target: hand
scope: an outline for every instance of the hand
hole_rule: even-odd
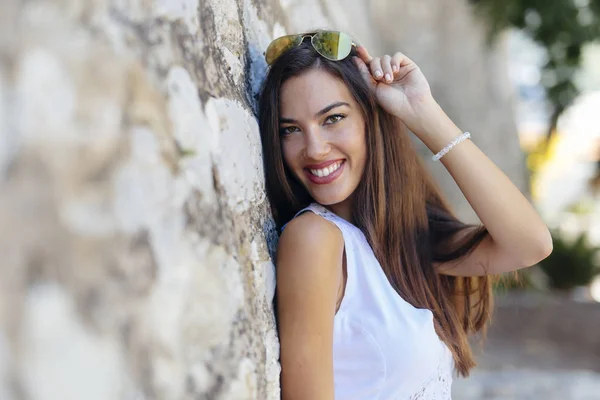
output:
[[[419,109],[428,102],[434,101],[427,80],[417,65],[402,53],[398,52],[392,56],[386,55],[380,58],[371,57],[364,46],[359,46],[357,50],[360,57],[352,57],[354,61],[366,82],[375,94],[378,102],[383,109],[399,118],[415,133],[419,128]]]

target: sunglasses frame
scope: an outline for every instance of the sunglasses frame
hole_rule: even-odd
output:
[[[265,52],[265,59],[268,65],[272,65],[281,55],[290,50],[301,45],[304,41],[307,36],[311,38],[310,42],[312,47],[318,54],[327,59],[333,61],[340,61],[346,58],[350,54],[351,46],[358,47],[359,45],[351,36],[345,33],[340,31],[318,30],[319,31],[296,34],[286,35],[275,39],[270,43]],[[315,36],[322,33],[336,33],[345,35],[351,39],[350,50],[347,55],[341,58],[331,58],[326,55],[322,54],[315,45],[314,40]],[[269,62],[267,58],[268,51],[271,46],[278,41],[284,38],[288,38],[289,37],[295,37],[300,39],[297,45],[290,47],[284,51],[282,51]]]

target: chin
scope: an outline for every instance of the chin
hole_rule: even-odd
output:
[[[349,195],[343,194],[318,194],[310,193],[313,200],[323,205],[328,206],[338,204],[343,202],[348,199]]]

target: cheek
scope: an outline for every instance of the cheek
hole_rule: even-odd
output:
[[[281,147],[284,164],[289,167],[291,167],[290,163],[291,159],[291,152],[289,144],[287,142],[283,141]]]
[[[344,136],[344,141],[347,150],[356,160],[363,164],[366,159],[367,155],[366,143],[366,139],[364,131],[353,129],[354,130],[347,131]]]
[[[359,150],[361,155],[361,159],[364,161],[366,161],[367,157],[367,148],[366,139],[364,134],[362,134],[358,141]]]
[[[294,140],[290,140],[290,137],[286,140],[282,140],[282,154],[284,163],[290,170],[294,171],[297,163],[299,149],[297,144]]]

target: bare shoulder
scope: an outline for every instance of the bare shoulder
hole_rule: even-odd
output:
[[[338,290],[341,279],[344,243],[341,231],[331,222],[309,211],[300,215],[287,224],[280,238],[276,254],[277,282],[276,292],[278,325],[281,349],[281,382],[283,399],[333,399],[333,326]]]
[[[312,212],[308,211],[290,221],[286,226],[279,240],[276,257],[277,273],[286,275],[290,273],[294,280],[303,279],[311,280],[319,278],[338,277],[342,267],[344,243],[341,231],[331,222]]]
[[[319,247],[312,249],[317,252],[329,252],[343,249],[343,237],[341,231],[331,222],[313,212],[307,211],[290,221],[286,226],[280,238],[278,246],[278,254],[282,251],[286,251],[294,248]]]

